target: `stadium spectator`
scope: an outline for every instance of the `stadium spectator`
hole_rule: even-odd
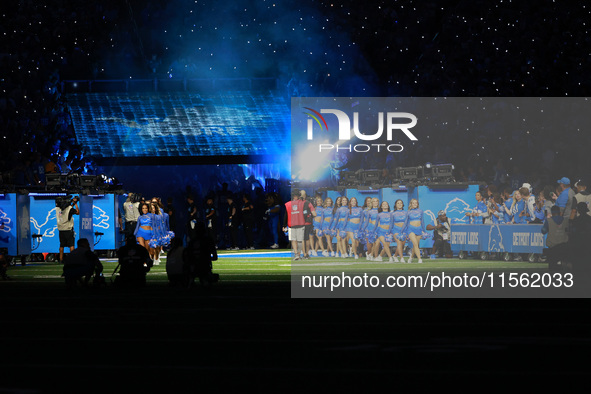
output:
[[[573,219],[581,213],[577,205],[582,202],[586,203],[587,208],[591,208],[591,193],[587,191],[587,186],[586,181],[580,180],[575,183],[575,188],[577,192],[574,197],[575,199],[575,206],[577,206],[577,209],[573,211],[570,218]],[[591,210],[587,210],[587,215],[591,215]]]
[[[547,234],[546,243],[547,248],[546,253],[548,265],[551,271],[556,271],[565,269],[568,259],[569,250],[568,249],[568,243],[569,237],[568,233],[569,219],[562,216],[560,207],[554,205],[551,209],[551,217],[546,219],[541,230],[542,234]]]
[[[557,181],[560,192],[556,201],[556,205],[560,208],[561,215],[567,218],[570,218],[573,207],[573,202],[575,193],[570,186],[570,178],[564,177]]]

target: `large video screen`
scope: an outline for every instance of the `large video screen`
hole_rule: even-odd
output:
[[[290,109],[282,95],[268,92],[238,92],[211,94],[202,94],[186,92],[148,93],[97,93],[69,94],[67,98],[78,142],[89,150],[89,154],[97,158],[228,156],[281,156],[290,152]]]

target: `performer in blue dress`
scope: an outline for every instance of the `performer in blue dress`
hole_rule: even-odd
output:
[[[358,204],[357,198],[353,197],[350,200],[349,214],[345,228],[346,235],[345,242],[345,246],[347,246],[348,242],[351,242],[352,249],[355,259],[359,259],[358,252],[358,236],[360,228],[361,222],[361,217],[363,213],[363,208],[359,207]]]
[[[365,199],[362,208],[363,209],[360,224],[360,228],[357,235],[358,242],[359,248],[358,254],[364,254],[364,252],[366,256],[369,251],[366,251],[367,238],[364,229],[366,225],[366,222],[369,218],[368,214],[372,207],[372,198],[368,196]]]
[[[155,228],[154,219],[154,215],[150,211],[150,207],[147,203],[143,203],[140,207],[141,216],[139,217],[137,222],[136,227],[134,234],[138,243],[142,246],[144,246],[150,253],[151,249],[149,244],[153,236],[154,226]]]
[[[401,199],[397,199],[394,205],[394,210],[392,213],[392,220],[391,233],[396,244],[396,249],[393,258],[393,262],[405,262],[403,255],[404,248],[406,237],[403,232],[406,222],[407,217],[407,213],[404,209],[404,203]]]
[[[323,216],[324,212],[323,201],[321,197],[316,197],[315,201],[317,206],[315,208],[316,212],[316,216],[313,217],[314,235],[318,241],[315,244],[315,248],[316,256],[320,248],[322,251],[322,255],[327,256],[326,250],[324,247],[322,227],[323,223]]]
[[[380,243],[383,247],[383,251],[385,251],[389,258],[389,262],[394,262],[390,250],[390,241],[391,235],[386,240],[386,238],[391,232],[391,223],[392,215],[390,211],[389,203],[387,201],[383,201],[378,211],[376,229],[375,228],[376,240],[374,247],[373,255],[376,256],[373,261],[382,261],[382,258],[379,253],[380,251]]]
[[[415,199],[411,199],[409,206],[409,210],[407,214],[407,218],[403,232],[407,235],[408,238],[413,244],[407,264],[412,262],[413,253],[418,259],[418,263],[422,263],[419,245],[421,238],[426,238],[427,234],[424,225],[423,211],[419,207],[419,202]]]
[[[329,256],[334,256],[334,251],[332,245],[332,234],[331,229],[333,218],[333,200],[329,197],[327,197],[324,202],[324,208],[322,218],[323,216],[322,228],[321,226],[322,232],[326,240],[326,251],[331,255]]]
[[[337,245],[337,256],[340,252],[340,257],[347,258],[348,254],[346,244],[346,235],[345,226],[348,220],[349,210],[348,199],[346,196],[342,196],[340,201],[341,205],[336,211],[335,215],[333,219],[333,229],[336,233]]]
[[[373,255],[373,246],[376,240],[376,236],[375,232],[377,224],[378,209],[380,205],[379,199],[374,197],[372,200],[372,207],[367,213],[364,222],[363,232],[366,238],[367,246],[367,260],[372,261],[376,256]]]
[[[160,261],[160,253],[163,245],[163,241],[165,233],[164,228],[164,219],[160,211],[159,207],[157,203],[150,203],[150,211],[153,215],[154,221],[153,236],[149,243],[152,250],[152,254],[154,262],[154,265],[159,265]]]

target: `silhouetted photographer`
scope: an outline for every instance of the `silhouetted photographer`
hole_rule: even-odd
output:
[[[198,222],[195,227],[195,236],[189,243],[183,252],[183,261],[188,278],[188,288],[194,284],[195,278],[199,278],[201,284],[218,282],[219,275],[212,273],[212,261],[217,260],[217,252],[215,247],[215,243],[206,233],[203,223]]]
[[[91,250],[89,241],[85,238],[82,238],[77,241],[77,248],[65,257],[63,269],[63,274],[67,287],[70,288],[74,287],[78,281],[82,286],[87,286],[93,274],[97,277],[102,278],[103,266],[99,259]]]
[[[114,282],[115,286],[130,287],[141,287],[145,286],[146,280],[146,275],[150,270],[153,265],[153,262],[149,255],[149,253],[145,247],[139,245],[133,235],[128,235],[124,246],[120,247],[117,252],[118,258],[118,265],[113,275],[118,271],[119,275],[115,277]]]

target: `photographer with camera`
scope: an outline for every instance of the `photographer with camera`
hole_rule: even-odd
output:
[[[66,247],[70,248],[70,252],[74,251],[75,241],[74,222],[73,215],[79,215],[78,202],[79,201],[78,197],[72,198],[69,196],[56,199],[56,211],[57,227],[59,232],[60,248],[59,246],[60,263],[63,263],[64,259],[64,248]]]
[[[78,280],[82,285],[87,286],[90,279],[94,273],[98,278],[102,278],[103,266],[98,257],[91,251],[91,247],[88,239],[82,238],[77,241],[77,248],[65,257],[63,271],[67,287],[72,288]],[[97,283],[96,278],[95,279],[95,283]]]
[[[433,237],[434,242],[432,250],[432,259],[436,255],[441,258],[444,257],[449,258],[453,257],[450,243],[451,235],[451,224],[444,210],[439,210],[435,226],[430,224],[426,226],[426,229],[434,232]]]
[[[146,283],[146,275],[153,266],[153,262],[146,248],[138,244],[134,235],[127,235],[125,245],[117,249],[118,261],[118,265],[115,272],[119,269],[119,276],[115,277],[114,284],[119,286],[134,287],[143,287]]]

